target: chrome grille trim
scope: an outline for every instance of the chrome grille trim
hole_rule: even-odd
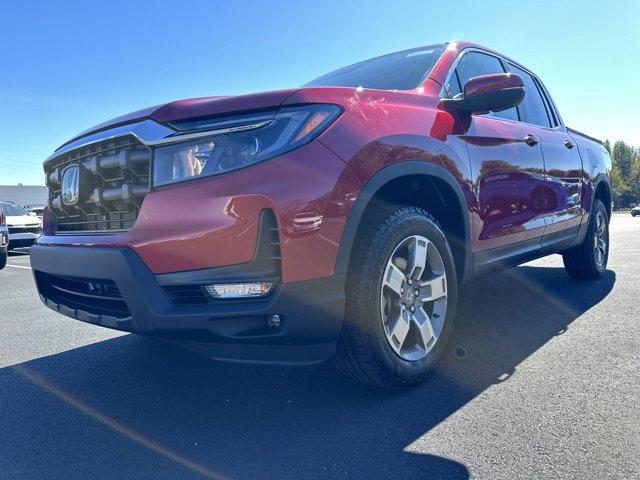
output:
[[[73,150],[79,149],[95,143],[130,135],[134,137],[140,142],[146,145],[150,143],[176,134],[176,131],[151,120],[145,120],[140,122],[123,125],[84,136],[65,144],[59,148],[44,161],[45,169],[52,160]]]
[[[45,167],[53,160],[70,151],[85,147],[98,142],[115,139],[119,137],[133,136],[141,143],[147,146],[157,146],[212,136],[260,128],[270,124],[271,120],[259,122],[252,124],[225,128],[209,129],[196,132],[178,132],[151,120],[146,120],[141,122],[126,125],[85,136],[62,146],[44,161]]]
[[[126,230],[134,225],[142,202],[150,187],[151,165],[152,150],[132,135],[119,135],[76,148],[50,159],[44,166],[49,194],[48,206],[53,217],[52,230],[56,233],[108,233]],[[80,191],[78,203],[73,205],[64,204],[61,193],[64,172],[70,165],[79,165],[81,170]]]

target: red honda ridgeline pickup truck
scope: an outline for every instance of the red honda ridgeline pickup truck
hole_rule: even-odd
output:
[[[331,72],[299,88],[247,95],[182,100],[138,111],[92,128],[62,145],[44,164],[50,200],[43,219],[45,232],[31,251],[31,263],[41,299],[51,309],[87,323],[168,339],[217,359],[306,365],[332,358],[343,372],[371,384],[392,388],[422,380],[445,349],[455,316],[459,284],[552,253],[562,253],[568,275],[581,279],[597,279],[607,266],[609,217],[611,213],[610,158],[601,143],[567,128],[541,79],[516,61],[477,45],[461,42],[422,47],[374,58]]]

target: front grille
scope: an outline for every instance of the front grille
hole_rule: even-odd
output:
[[[37,234],[41,234],[43,229],[39,226],[9,226],[8,229],[10,234],[29,233]]]
[[[106,315],[118,318],[125,318],[130,317],[130,312],[117,285],[112,280],[94,279],[86,279],[74,277],[67,277],[48,274],[36,270],[36,278],[40,290],[45,297],[56,303],[74,309],[78,309],[96,315]]]
[[[45,164],[46,181],[49,192],[48,204],[52,214],[52,230],[57,233],[81,232],[86,233],[105,233],[125,230],[133,226],[137,218],[144,196],[149,192],[150,178],[151,150],[131,135],[127,135],[95,143],[76,149],[54,158]],[[66,205],[62,198],[62,189],[64,170],[71,165],[79,165],[78,197],[76,205]]]

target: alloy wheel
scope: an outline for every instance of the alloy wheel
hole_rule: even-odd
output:
[[[605,264],[608,245],[607,225],[603,211],[598,211],[596,215],[596,219],[593,243],[594,255],[596,265],[599,270],[603,269]]]
[[[383,277],[380,297],[382,321],[388,342],[396,354],[406,361],[418,361],[427,355],[434,347],[442,331],[445,320],[447,304],[447,279],[442,257],[433,243],[423,236],[414,235],[406,238],[399,243],[388,260]]]

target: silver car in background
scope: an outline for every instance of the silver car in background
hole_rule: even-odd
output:
[[[0,201],[0,205],[2,208],[6,217],[6,222],[9,240],[7,249],[12,250],[18,248],[30,247],[42,233],[42,221],[35,214],[31,214],[22,207],[12,202],[6,201]]]
[[[6,266],[7,260],[7,254],[9,237],[8,236],[8,230],[6,224],[6,219],[1,203],[0,206],[0,271]]]

